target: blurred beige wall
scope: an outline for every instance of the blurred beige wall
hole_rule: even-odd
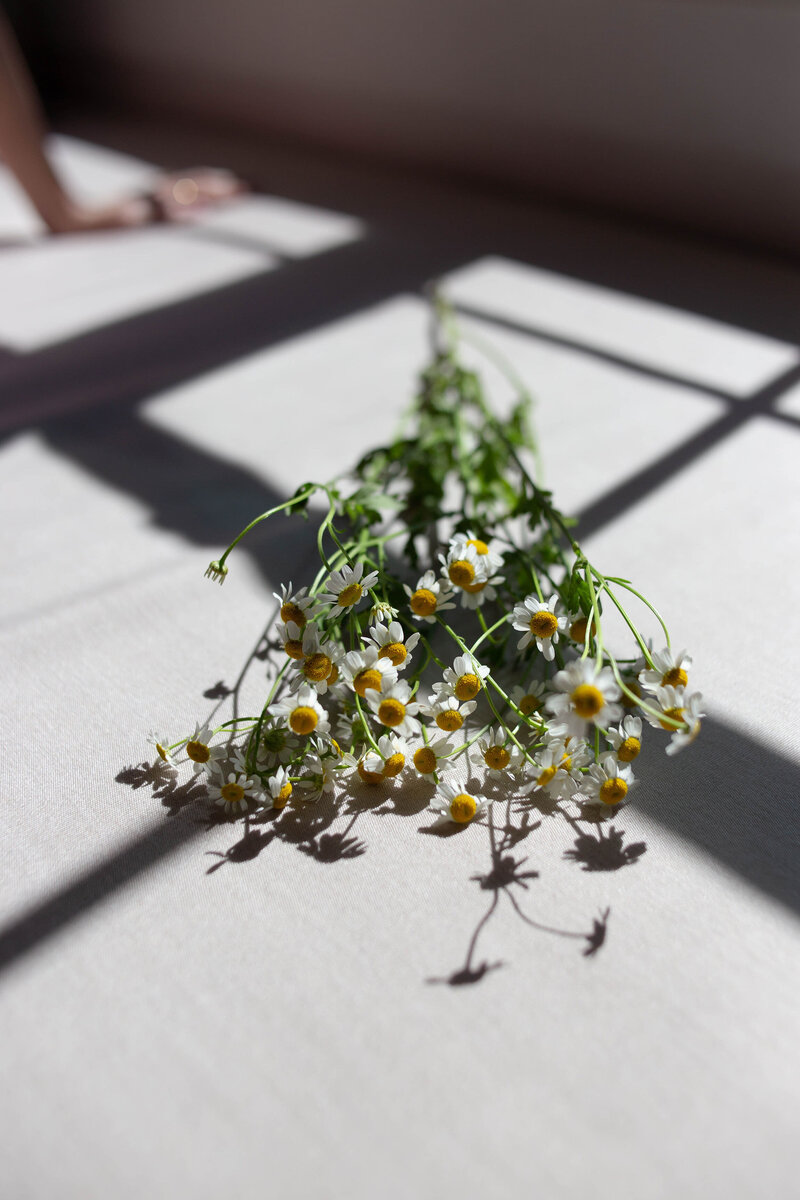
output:
[[[97,78],[107,93],[139,102],[166,103],[201,116],[211,113],[342,148],[480,174],[556,196],[595,203],[787,247],[800,248],[800,8],[795,3],[671,0],[342,0],[73,0],[61,37],[63,53]]]

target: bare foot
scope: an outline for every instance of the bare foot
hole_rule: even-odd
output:
[[[166,175],[159,179],[148,193],[118,201],[101,208],[90,207],[67,201],[62,212],[49,224],[51,234],[88,232],[141,227],[156,223],[185,223],[190,222],[209,209],[232,199],[248,190],[246,184],[228,171],[205,168],[198,168]]]

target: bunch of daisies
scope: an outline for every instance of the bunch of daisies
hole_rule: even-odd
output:
[[[703,714],[701,695],[690,687],[691,657],[670,648],[669,632],[657,609],[626,579],[602,574],[584,555],[565,519],[524,459],[534,446],[527,419],[530,399],[523,391],[506,420],[491,412],[477,375],[462,368],[451,345],[437,350],[406,422],[414,430],[363,457],[346,483],[306,484],[291,499],[253,520],[206,573],[222,583],[227,574],[226,557],[250,528],[278,512],[308,514],[309,501],[318,492],[328,503],[318,529],[319,569],[308,585],[282,585],[269,638],[267,689],[262,711],[211,727],[205,723],[178,741],[152,737],[159,759],[172,770],[184,763],[206,779],[211,800],[232,817],[314,800],[326,793],[344,798],[353,787],[398,788],[415,776],[435,785],[430,806],[437,819],[464,825],[482,817],[494,799],[543,800],[582,815],[615,811],[630,799],[646,724],[667,737],[666,753],[673,755],[698,735]],[[612,652],[603,629],[608,609],[620,613],[632,643]],[[626,608],[631,596],[656,623],[665,645],[657,651]]]

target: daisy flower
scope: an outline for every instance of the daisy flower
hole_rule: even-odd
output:
[[[285,652],[289,658],[300,661],[303,657],[303,629],[292,620],[285,624],[277,626],[277,636],[280,641]]]
[[[526,717],[530,718],[541,712],[544,706],[546,694],[545,684],[533,680],[527,687],[516,685],[510,694],[510,698],[518,710]]]
[[[340,662],[341,681],[363,698],[369,690],[380,693],[390,690],[397,682],[398,675],[388,658],[381,658],[377,646],[368,643],[363,650],[349,651]]]
[[[509,619],[515,629],[523,632],[523,636],[519,639],[517,649],[524,649],[534,640],[547,661],[552,661],[554,657],[554,644],[558,642],[560,632],[564,630],[566,623],[566,618],[558,613],[559,598],[557,594],[552,595],[548,603],[539,600],[535,595],[531,594],[520,604],[516,605]]]
[[[633,773],[629,765],[620,764],[615,754],[609,753],[601,758],[600,762],[591,764],[588,773],[584,777],[579,790],[573,798],[587,804],[605,805],[611,807],[621,805],[627,801],[629,792],[634,785]]]
[[[334,791],[336,778],[340,766],[341,752],[336,744],[327,744],[318,738],[312,740],[309,744],[311,752],[306,759],[304,764],[310,773],[310,778],[301,780],[299,786],[305,789],[313,789],[314,794],[311,798],[316,799],[324,793]]]
[[[645,711],[646,718],[653,727],[665,729],[672,734],[670,743],[666,752],[672,755],[694,740],[700,730],[700,718],[704,715],[700,710],[702,699],[701,693],[693,693],[687,696],[684,687],[665,686],[658,689],[656,695],[656,702],[661,715],[654,715]],[[684,725],[677,729],[670,721],[683,721]]]
[[[239,770],[232,770],[226,774],[222,771],[212,776],[208,788],[210,796],[216,805],[222,807],[228,816],[246,810],[249,802],[260,802],[263,797],[258,779],[247,775]]]
[[[413,755],[413,764],[418,773],[423,776],[432,775],[439,767],[439,761],[447,758],[454,747],[447,736],[435,739],[417,748]]]
[[[294,593],[291,581],[288,585],[281,585],[281,593],[273,593],[274,598],[280,603],[280,619],[285,624],[291,622],[301,629],[305,626],[309,618],[314,615],[313,609],[317,598],[308,596],[305,587]]]
[[[420,730],[420,723],[416,716],[420,708],[420,703],[413,701],[410,686],[404,681],[400,680],[385,692],[379,695],[369,694],[366,698],[370,708],[380,723],[407,738]]]
[[[475,764],[486,768],[490,776],[502,777],[518,769],[522,761],[522,754],[519,748],[509,740],[507,731],[499,725],[476,743],[470,750],[470,758]]]
[[[364,594],[377,580],[379,572],[375,571],[363,576],[364,563],[357,563],[355,567],[347,566],[331,572],[326,585],[330,590],[319,594],[317,598],[321,601],[333,604],[328,616],[334,618],[358,605]]]
[[[297,738],[292,735],[285,726],[270,721],[262,730],[258,754],[258,763],[268,769],[287,762],[293,758],[298,746]]]
[[[394,620],[398,615],[398,611],[391,605],[387,602],[379,602],[373,606],[369,614],[370,621],[381,623],[388,623]]]
[[[405,740],[394,735],[383,734],[377,742],[378,749],[368,751],[363,760],[365,772],[376,773],[381,779],[393,778],[399,775],[405,767],[407,752],[407,746]]]
[[[619,761],[625,763],[630,763],[637,757],[641,749],[641,740],[642,722],[637,716],[627,715],[617,729],[610,730],[607,735]]]
[[[215,764],[226,757],[226,748],[220,745],[212,746],[211,741],[213,734],[210,726],[196,724],[195,731],[185,743],[185,749],[187,756],[191,761],[194,774],[199,774],[206,770],[211,770]]]
[[[485,574],[490,575],[501,567],[503,562],[503,553],[500,542],[496,539],[491,539],[487,542],[477,536],[474,531],[469,530],[465,533],[456,533],[450,538],[448,550],[448,558],[452,556],[455,561],[463,557],[468,547],[474,549],[480,559],[485,559],[487,569]]]
[[[590,631],[588,619],[582,612],[572,614],[568,614],[566,620],[566,629],[571,640],[582,646],[586,644],[588,629],[590,641],[596,632],[596,623],[592,619]]]
[[[453,695],[440,695],[431,701],[425,708],[425,715],[432,717],[439,729],[447,733],[452,733],[460,729],[463,725],[466,717],[472,713],[477,706],[475,700],[462,703]]]
[[[309,624],[303,632],[302,644],[303,658],[297,661],[298,673],[290,685],[294,690],[306,683],[314,687],[319,695],[325,694],[330,684],[335,683],[339,673],[338,666],[341,652],[338,646],[330,640],[322,644],[317,629]]]
[[[403,585],[409,600],[409,606],[414,616],[430,624],[434,623],[436,615],[448,609],[452,609],[456,606],[452,601],[453,591],[429,569],[420,578],[413,592],[407,585]]]
[[[328,734],[330,726],[328,716],[319,701],[315,689],[307,685],[303,685],[298,692],[290,694],[273,704],[270,709],[271,717],[286,724],[293,733],[303,736],[311,734],[324,735]]]
[[[473,795],[461,789],[458,785],[448,781],[441,782],[431,803],[431,808],[440,816],[460,824],[466,824],[483,815],[488,806],[488,802],[485,798]]]
[[[503,576],[495,575],[485,579],[481,579],[461,589],[460,603],[463,608],[475,610],[487,601],[494,601],[497,597],[496,585],[503,583]]]
[[[559,799],[571,797],[577,791],[581,777],[580,767],[588,762],[590,755],[587,745],[582,739],[554,739],[537,754],[535,766],[528,767],[532,774],[532,790],[545,790],[550,795]]]
[[[621,706],[615,702],[620,698],[620,690],[609,667],[598,669],[595,663],[578,658],[553,677],[553,684],[558,694],[551,696],[546,705],[558,719],[558,727],[554,727],[554,732],[565,730],[573,735],[583,733],[584,721],[592,721],[595,725],[605,728],[622,717]]]
[[[646,691],[655,694],[660,687],[686,688],[688,681],[688,672],[692,665],[692,658],[686,651],[682,651],[675,655],[669,648],[652,653],[654,668],[640,671],[638,679]]]
[[[158,757],[165,766],[171,769],[177,769],[177,764],[169,747],[169,739],[162,737],[151,731],[148,735],[147,740],[150,745],[154,748]]]
[[[475,610],[483,601],[496,599],[497,593],[494,584],[502,582],[501,576],[492,576],[492,565],[487,555],[479,554],[473,545],[466,542],[461,542],[457,551],[451,548],[446,556],[440,555],[444,577],[460,592],[461,606]]]
[[[266,794],[272,799],[272,808],[281,809],[285,807],[293,792],[293,786],[290,780],[288,772],[285,768],[281,767],[268,779],[266,787]]]
[[[490,673],[490,668],[479,664],[471,655],[463,655],[455,658],[452,667],[444,669],[444,682],[433,683],[433,690],[439,699],[452,695],[460,702],[471,701],[478,695],[485,679]]]
[[[378,622],[369,629],[369,639],[377,647],[379,659],[385,659],[398,670],[402,670],[409,665],[408,657],[418,643],[421,635],[416,632],[405,638],[402,625],[397,621],[393,620],[387,625]]]

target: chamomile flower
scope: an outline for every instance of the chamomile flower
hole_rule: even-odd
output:
[[[628,714],[616,729],[609,730],[607,735],[619,761],[625,763],[630,763],[637,757],[641,749],[641,743],[642,721],[637,717]]]
[[[444,682],[433,683],[433,691],[439,699],[453,695],[459,702],[471,701],[478,695],[486,678],[490,673],[490,668],[479,664],[471,655],[462,655],[455,658],[452,666],[444,669]]]
[[[391,605],[387,602],[379,602],[371,608],[369,615],[370,620],[377,623],[391,623],[398,615],[398,611]]]
[[[339,647],[331,641],[321,642],[317,628],[308,624],[303,633],[302,644],[303,656],[301,660],[297,660],[297,674],[291,684],[293,690],[309,683],[321,696],[326,693],[330,684],[335,682],[339,675],[338,665],[341,653]]]
[[[172,752],[169,747],[169,739],[158,735],[152,731],[148,734],[147,741],[153,747],[160,762],[164,767],[174,770],[178,767]]]
[[[416,770],[420,775],[427,776],[431,775],[440,769],[440,761],[445,760],[449,757],[453,747],[448,737],[444,736],[431,741],[418,747],[413,753],[413,763]]]
[[[437,615],[446,610],[455,608],[453,601],[453,591],[430,570],[421,575],[413,592],[409,586],[404,584],[404,589],[409,598],[409,606],[413,615],[418,619],[430,624],[434,623]]]
[[[290,620],[287,624],[277,625],[277,636],[287,656],[293,660],[300,661],[303,657],[303,629],[294,622]]]
[[[467,548],[473,548],[480,559],[485,559],[486,569],[486,574],[490,575],[501,567],[503,560],[503,553],[500,542],[496,539],[490,538],[488,542],[477,536],[474,531],[469,530],[465,533],[456,533],[450,538],[448,550],[448,558],[453,557],[456,561],[464,556]]]
[[[420,708],[419,703],[413,700],[410,686],[401,679],[389,689],[381,694],[368,693],[366,698],[371,710],[379,722],[396,733],[406,737],[411,736],[419,731],[420,723],[416,716]]]
[[[271,806],[278,810],[285,807],[292,795],[293,786],[287,770],[281,766],[267,781],[265,796],[265,801],[271,800]]]
[[[581,612],[568,614],[566,620],[566,630],[571,640],[581,646],[585,646],[588,632],[589,639],[593,638],[596,632],[596,624],[594,620],[589,624],[588,618]]]
[[[547,692],[544,684],[538,681],[533,681],[526,686],[516,685],[510,694],[510,699],[522,715],[531,719],[537,719],[537,715],[541,714],[544,707]]]
[[[459,824],[464,825],[483,815],[487,809],[489,803],[484,797],[478,796],[466,791],[458,785],[449,781],[443,781],[438,787],[435,795],[431,803],[431,807],[439,816],[453,821]]]
[[[313,734],[317,736],[326,736],[330,728],[329,717],[320,703],[315,689],[305,684],[297,692],[289,694],[272,705],[269,711],[272,718],[286,724],[293,733],[302,736]]]
[[[258,764],[268,769],[291,760],[296,752],[298,745],[298,741],[284,725],[271,721],[262,728],[257,758]]]
[[[507,731],[501,726],[497,726],[474,744],[470,751],[470,758],[477,765],[485,768],[491,777],[504,777],[518,770],[522,761],[522,754],[519,748],[509,739]]]
[[[332,619],[344,612],[354,609],[360,602],[363,596],[374,584],[378,577],[378,571],[373,571],[364,576],[364,563],[357,563],[355,567],[347,566],[331,572],[326,585],[330,591],[319,593],[318,600],[333,604],[328,614]]]
[[[574,799],[587,804],[615,807],[626,803],[635,781],[630,766],[619,762],[615,754],[609,753],[601,758],[600,762],[592,763],[587,774],[583,777],[579,791],[575,793]]]
[[[665,686],[657,690],[655,699],[660,715],[655,715],[645,710],[646,719],[653,727],[666,729],[672,736],[666,753],[672,755],[694,740],[700,730],[700,718],[704,715],[700,710],[702,699],[700,692],[687,695],[683,687]],[[678,728],[674,725],[675,721],[684,722],[682,726]]]
[[[536,595],[531,594],[520,604],[516,605],[509,619],[516,630],[524,632],[516,647],[523,651],[533,640],[547,661],[552,661],[555,655],[554,644],[558,642],[560,633],[565,629],[566,618],[558,612],[560,601],[557,594],[552,595],[547,603],[539,600]]]
[[[379,739],[377,745],[377,751],[373,749],[367,752],[362,761],[366,772],[370,774],[376,774],[383,779],[394,778],[402,772],[406,764],[407,752],[407,745],[405,740],[394,735],[384,734]]]
[[[280,620],[285,624],[292,622],[298,627],[302,629],[314,614],[314,608],[317,602],[315,597],[308,596],[306,586],[294,593],[291,581],[288,585],[281,585],[281,593],[273,593],[274,597],[280,604]]]
[[[465,720],[475,709],[477,705],[475,701],[460,702],[454,695],[441,695],[432,699],[425,709],[425,714],[434,720],[439,729],[446,733],[453,733],[462,728]]]
[[[390,690],[397,681],[398,675],[388,658],[381,658],[378,647],[373,644],[368,644],[361,650],[349,651],[340,662],[341,681],[363,698],[369,690],[379,693]]]
[[[405,669],[409,664],[409,656],[419,642],[421,634],[416,632],[405,638],[403,627],[398,621],[393,620],[387,625],[378,622],[369,629],[369,640],[374,644],[378,651],[378,657],[383,660],[387,660],[398,671]]]
[[[210,726],[196,724],[195,730],[185,744],[184,748],[189,759],[192,763],[193,772],[197,775],[205,771],[210,771],[215,764],[226,757],[226,749],[221,745],[211,745],[213,734]]]
[[[594,662],[578,658],[554,676],[553,683],[556,693],[547,700],[547,706],[556,718],[553,728],[554,732],[565,731],[573,735],[580,735],[585,727],[584,722],[591,721],[599,727],[606,728],[623,715],[619,703],[620,690],[609,667],[598,669]]]
[[[550,796],[560,799],[572,797],[578,786],[576,778],[580,778],[579,768],[588,761],[589,753],[585,741],[569,739],[569,748],[565,740],[553,739],[541,750],[537,753],[535,763],[528,766],[532,786],[526,790],[545,790]]]
[[[298,786],[313,792],[312,799],[316,799],[324,793],[328,793],[334,790],[342,756],[337,744],[324,742],[318,738],[313,740],[308,744],[311,751],[306,759],[304,766],[310,774],[310,778],[304,778]]]
[[[688,684],[688,672],[692,665],[692,657],[685,651],[681,651],[676,655],[668,647],[652,653],[653,669],[642,670],[639,674],[639,680],[645,690],[652,694],[656,694],[661,687],[685,688]]]
[[[495,584],[502,582],[501,577],[494,575],[492,565],[488,555],[478,553],[474,545],[462,541],[456,549],[450,548],[447,557],[440,555],[444,576],[459,592],[462,607],[475,609],[487,600],[495,600],[497,595]]]
[[[215,771],[210,779],[208,788],[210,797],[216,805],[223,808],[227,816],[246,811],[249,802],[258,803],[264,799],[259,780],[246,774],[240,770],[232,770],[226,773]]]

